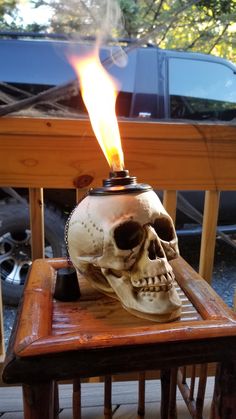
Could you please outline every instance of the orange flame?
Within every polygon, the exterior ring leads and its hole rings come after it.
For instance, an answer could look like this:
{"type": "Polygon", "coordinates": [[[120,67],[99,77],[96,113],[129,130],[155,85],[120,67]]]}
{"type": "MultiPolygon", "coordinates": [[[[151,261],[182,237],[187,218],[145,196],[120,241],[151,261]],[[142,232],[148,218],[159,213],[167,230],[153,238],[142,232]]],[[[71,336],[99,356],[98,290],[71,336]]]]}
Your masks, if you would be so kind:
{"type": "Polygon", "coordinates": [[[123,170],[124,166],[123,154],[118,124],[115,112],[115,105],[117,94],[115,83],[102,65],[99,59],[98,53],[95,51],[94,53],[81,58],[73,56],[70,60],[76,72],[80,82],[82,97],[89,114],[90,120],[96,137],[109,164],[112,170],[123,170]]]}

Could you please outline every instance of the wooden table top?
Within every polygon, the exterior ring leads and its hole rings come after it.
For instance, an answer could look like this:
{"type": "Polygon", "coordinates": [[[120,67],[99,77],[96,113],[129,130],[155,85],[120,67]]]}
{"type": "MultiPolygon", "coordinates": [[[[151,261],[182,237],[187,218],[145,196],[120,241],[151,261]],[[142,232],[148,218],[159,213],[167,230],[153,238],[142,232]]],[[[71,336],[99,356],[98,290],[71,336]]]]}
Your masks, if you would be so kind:
{"type": "Polygon", "coordinates": [[[121,305],[119,301],[104,295],[93,289],[82,276],[80,280],[81,298],[75,302],[61,302],[53,299],[53,293],[57,269],[68,265],[65,259],[44,259],[35,261],[26,287],[20,316],[14,342],[14,354],[18,357],[27,357],[73,351],[101,348],[183,341],[190,341],[223,337],[236,336],[236,314],[231,310],[227,306],[205,281],[180,257],[172,262],[177,282],[177,290],[182,301],[182,314],[179,320],[168,323],[158,323],[136,317],[128,313],[121,305]]]}

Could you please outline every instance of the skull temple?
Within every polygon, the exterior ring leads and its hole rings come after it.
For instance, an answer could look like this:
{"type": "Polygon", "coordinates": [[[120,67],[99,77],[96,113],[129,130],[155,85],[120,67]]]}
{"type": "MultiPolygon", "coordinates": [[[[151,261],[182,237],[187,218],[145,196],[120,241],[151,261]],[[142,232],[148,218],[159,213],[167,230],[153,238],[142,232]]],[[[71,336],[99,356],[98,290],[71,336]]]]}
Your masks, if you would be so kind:
{"type": "Polygon", "coordinates": [[[151,190],[141,193],[123,194],[100,196],[88,196],[80,202],[71,215],[67,224],[67,233],[68,249],[71,260],[76,269],[83,274],[95,288],[104,293],[119,300],[126,310],[137,316],[158,322],[170,321],[179,317],[181,313],[181,303],[174,285],[174,273],[168,261],[177,257],[179,253],[176,233],[172,220],[165,210],[155,192],[151,190]]]}

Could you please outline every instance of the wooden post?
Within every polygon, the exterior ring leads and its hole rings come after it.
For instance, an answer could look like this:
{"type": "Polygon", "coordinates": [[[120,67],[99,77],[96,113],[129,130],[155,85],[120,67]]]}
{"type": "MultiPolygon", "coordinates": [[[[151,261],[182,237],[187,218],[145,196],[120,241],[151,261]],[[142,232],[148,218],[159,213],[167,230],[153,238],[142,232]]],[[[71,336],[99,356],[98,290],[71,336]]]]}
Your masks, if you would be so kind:
{"type": "Polygon", "coordinates": [[[215,386],[212,405],[211,412],[211,419],[235,419],[236,407],[236,362],[226,360],[226,361],[218,365],[215,380],[215,386]]]}
{"type": "Polygon", "coordinates": [[[176,399],[177,385],[177,381],[178,367],[173,367],[175,368],[171,368],[170,385],[169,407],[168,412],[168,419],[177,419],[176,399]]]}
{"type": "Polygon", "coordinates": [[[175,225],[176,216],[177,198],[177,191],[175,190],[165,190],[163,194],[163,205],[166,210],[172,219],[175,225]]]}
{"type": "Polygon", "coordinates": [[[85,188],[81,189],[76,188],[76,203],[78,203],[82,200],[83,200],[86,195],[88,191],[87,187],[85,190],[85,188]]]}
{"type": "Polygon", "coordinates": [[[78,378],[73,380],[73,419],[81,419],[82,415],[81,414],[81,382],[80,378],[78,378]]]}
{"type": "MultiPolygon", "coordinates": [[[[4,337],[3,319],[3,309],[2,302],[1,285],[1,280],[0,282],[0,365],[3,361],[5,356],[4,337]]],[[[0,373],[1,371],[1,364],[0,366],[0,373]]]]}
{"type": "Polygon", "coordinates": [[[111,419],[112,417],[112,376],[108,375],[104,377],[104,418],[107,419],[111,419]]]}
{"type": "Polygon", "coordinates": [[[145,372],[141,372],[139,373],[138,388],[138,418],[143,418],[145,414],[145,375],[146,377],[145,372]]]}
{"type": "Polygon", "coordinates": [[[170,393],[171,373],[171,369],[161,369],[160,373],[161,383],[161,409],[160,407],[161,415],[161,419],[168,419],[169,406],[170,400],[170,393]]]}
{"type": "Polygon", "coordinates": [[[47,382],[39,384],[32,385],[23,384],[23,393],[24,415],[24,419],[54,419],[54,382],[47,382]]]}
{"type": "Polygon", "coordinates": [[[29,191],[30,216],[30,220],[32,239],[31,237],[32,259],[33,260],[44,257],[44,211],[43,192],[43,188],[30,188],[29,191]]]}
{"type": "Polygon", "coordinates": [[[204,214],[203,219],[202,235],[200,255],[199,272],[202,277],[208,282],[211,282],[214,260],[215,246],[216,236],[217,222],[219,205],[220,191],[206,191],[205,196],[204,214]]]}

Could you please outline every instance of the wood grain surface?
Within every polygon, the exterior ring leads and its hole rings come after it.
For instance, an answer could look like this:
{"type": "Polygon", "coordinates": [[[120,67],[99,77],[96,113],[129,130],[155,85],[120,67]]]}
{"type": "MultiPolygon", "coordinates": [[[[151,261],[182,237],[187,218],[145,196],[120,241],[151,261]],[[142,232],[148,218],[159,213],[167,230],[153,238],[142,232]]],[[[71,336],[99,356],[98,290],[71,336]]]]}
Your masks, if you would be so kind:
{"type": "Polygon", "coordinates": [[[138,318],[130,314],[121,306],[119,301],[106,296],[93,289],[83,277],[79,278],[81,293],[80,301],[73,302],[60,302],[52,299],[53,288],[56,275],[56,269],[67,264],[67,260],[59,259],[38,260],[34,262],[29,281],[25,290],[22,310],[15,342],[14,350],[16,355],[24,357],[76,350],[116,347],[135,345],[194,340],[236,335],[236,328],[235,324],[236,314],[228,308],[211,288],[182,258],[177,258],[172,264],[178,284],[177,289],[183,304],[181,319],[170,323],[158,323],[138,318]]]}
{"type": "MultiPolygon", "coordinates": [[[[138,181],[149,183],[155,188],[176,190],[180,189],[203,190],[231,190],[236,189],[236,173],[235,169],[236,151],[236,127],[223,124],[203,124],[167,123],[132,121],[120,121],[119,123],[125,158],[125,165],[132,175],[138,176],[138,181]]],[[[76,186],[82,187],[100,185],[103,178],[108,176],[109,168],[97,142],[92,132],[90,122],[85,120],[39,119],[10,117],[0,119],[0,177],[2,186],[37,187],[72,188],[76,186]]]]}

